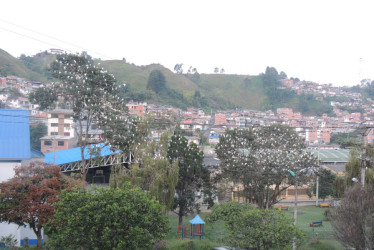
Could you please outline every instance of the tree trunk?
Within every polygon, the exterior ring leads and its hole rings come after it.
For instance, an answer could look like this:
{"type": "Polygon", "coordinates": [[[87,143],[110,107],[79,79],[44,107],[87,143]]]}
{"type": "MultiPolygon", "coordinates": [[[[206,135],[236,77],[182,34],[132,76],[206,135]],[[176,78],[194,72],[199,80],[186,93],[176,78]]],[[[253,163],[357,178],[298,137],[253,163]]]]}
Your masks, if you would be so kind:
{"type": "Polygon", "coordinates": [[[179,225],[182,225],[183,221],[183,211],[180,206],[178,214],[179,220],[179,225]]]}
{"type": "Polygon", "coordinates": [[[42,232],[41,228],[38,227],[37,230],[34,230],[35,235],[36,233],[37,239],[37,249],[42,249],[42,237],[41,230],[42,232]]]}

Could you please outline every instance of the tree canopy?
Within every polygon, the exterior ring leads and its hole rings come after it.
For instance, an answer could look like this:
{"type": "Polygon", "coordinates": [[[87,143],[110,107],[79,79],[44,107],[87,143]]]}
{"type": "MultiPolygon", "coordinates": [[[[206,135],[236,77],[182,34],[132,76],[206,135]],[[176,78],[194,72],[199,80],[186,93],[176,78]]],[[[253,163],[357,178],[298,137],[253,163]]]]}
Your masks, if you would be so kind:
{"type": "Polygon", "coordinates": [[[305,145],[303,141],[291,127],[280,125],[273,125],[268,127],[261,127],[253,129],[237,129],[229,131],[220,136],[220,140],[216,148],[216,153],[221,162],[220,168],[221,168],[223,177],[243,185],[243,194],[249,202],[255,202],[260,207],[269,208],[274,204],[278,202],[281,192],[293,184],[293,180],[290,176],[289,169],[298,174],[299,182],[307,175],[306,169],[317,171],[318,164],[317,159],[310,153],[303,151],[305,145]]]}
{"type": "Polygon", "coordinates": [[[150,74],[148,79],[147,88],[148,89],[152,90],[157,93],[159,93],[165,90],[166,88],[166,80],[164,74],[159,70],[153,70],[150,74]]]}
{"type": "Polygon", "coordinates": [[[77,182],[61,174],[59,167],[39,162],[32,162],[27,166],[23,166],[15,168],[15,177],[5,182],[0,183],[0,222],[4,221],[26,226],[27,225],[33,230],[37,237],[37,245],[41,248],[42,229],[52,218],[55,212],[55,203],[60,200],[60,195],[63,189],[76,186],[77,182]]]}
{"type": "MultiPolygon", "coordinates": [[[[81,150],[82,160],[82,166],[86,166],[84,156],[85,147],[89,144],[88,136],[91,125],[95,124],[103,130],[102,141],[111,145],[112,149],[119,148],[125,151],[133,144],[136,129],[135,125],[131,119],[125,117],[127,109],[125,100],[122,98],[124,86],[116,84],[115,78],[104,69],[99,67],[85,54],[79,55],[66,54],[62,55],[57,55],[56,60],[50,66],[50,72],[59,81],[52,83],[51,87],[39,88],[37,92],[33,96],[32,100],[40,105],[42,109],[52,107],[59,97],[61,106],[72,108],[78,140],[78,144],[81,150]]],[[[88,168],[81,167],[82,178],[85,180],[88,168]]]]}
{"type": "Polygon", "coordinates": [[[130,184],[126,182],[122,188],[99,188],[95,190],[90,190],[68,193],[63,192],[60,203],[56,204],[57,210],[51,223],[46,227],[46,231],[49,237],[47,244],[52,249],[149,249],[153,248],[157,242],[165,237],[169,229],[168,219],[162,214],[162,206],[139,188],[135,188],[130,184]]]}
{"type": "Polygon", "coordinates": [[[246,249],[286,249],[291,247],[294,237],[300,243],[302,239],[303,235],[300,229],[294,225],[292,219],[288,217],[280,211],[274,210],[270,210],[258,209],[248,204],[243,204],[236,202],[228,202],[217,205],[213,205],[212,212],[205,217],[208,224],[216,221],[219,219],[224,221],[229,232],[223,240],[223,241],[232,246],[239,247],[246,249]]]}
{"type": "Polygon", "coordinates": [[[178,209],[177,213],[179,217],[179,224],[182,224],[183,216],[187,215],[195,210],[199,210],[199,200],[207,202],[210,206],[213,205],[213,193],[212,195],[213,188],[210,182],[210,174],[207,168],[203,167],[203,153],[199,149],[195,143],[189,143],[185,137],[180,135],[173,135],[168,146],[167,155],[170,163],[177,162],[179,167],[179,172],[178,181],[175,190],[176,196],[174,204],[174,209],[178,209]]]}

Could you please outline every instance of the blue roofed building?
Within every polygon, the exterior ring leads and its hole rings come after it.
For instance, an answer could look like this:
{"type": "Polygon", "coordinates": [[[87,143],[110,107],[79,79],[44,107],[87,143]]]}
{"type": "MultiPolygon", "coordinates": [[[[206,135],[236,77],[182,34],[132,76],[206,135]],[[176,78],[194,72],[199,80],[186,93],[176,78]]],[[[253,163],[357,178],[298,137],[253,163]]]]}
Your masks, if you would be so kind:
{"type": "MultiPolygon", "coordinates": [[[[89,183],[99,183],[108,184],[112,165],[117,165],[121,164],[122,166],[127,168],[132,158],[132,154],[127,154],[119,150],[111,150],[110,146],[103,143],[96,144],[92,144],[85,147],[84,154],[85,162],[88,172],[86,181],[89,183]]],[[[74,148],[46,153],[45,156],[45,163],[54,164],[60,166],[61,172],[70,175],[70,174],[80,172],[82,167],[81,147],[76,147],[74,148]]]]}
{"type": "MultiPolygon", "coordinates": [[[[40,152],[30,148],[29,110],[22,110],[0,109],[0,182],[6,181],[14,176],[14,167],[25,165],[28,165],[31,160],[37,160],[44,161],[44,155],[40,152]]],[[[4,223],[0,223],[0,236],[7,236],[11,234],[15,236],[18,242],[18,247],[20,244],[22,239],[26,237],[30,238],[30,243],[35,242],[36,244],[36,236],[32,230],[28,228],[20,227],[16,224],[3,222],[4,223]]]]}

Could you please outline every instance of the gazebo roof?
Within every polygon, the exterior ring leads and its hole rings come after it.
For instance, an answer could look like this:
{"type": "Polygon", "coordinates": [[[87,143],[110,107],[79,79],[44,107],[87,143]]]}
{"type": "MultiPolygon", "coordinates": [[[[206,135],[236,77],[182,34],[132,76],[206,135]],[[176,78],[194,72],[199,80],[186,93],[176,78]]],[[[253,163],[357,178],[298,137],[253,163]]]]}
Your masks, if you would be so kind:
{"type": "Polygon", "coordinates": [[[190,223],[193,224],[205,224],[205,222],[201,219],[199,215],[196,215],[194,219],[190,220],[190,223]]]}

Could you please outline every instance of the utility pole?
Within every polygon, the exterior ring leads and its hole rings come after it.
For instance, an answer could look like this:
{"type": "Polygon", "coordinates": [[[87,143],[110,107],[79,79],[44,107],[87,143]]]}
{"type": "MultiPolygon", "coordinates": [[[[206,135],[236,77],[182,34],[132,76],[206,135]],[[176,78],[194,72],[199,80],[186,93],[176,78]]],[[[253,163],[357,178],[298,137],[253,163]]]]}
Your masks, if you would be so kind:
{"type": "MultiPolygon", "coordinates": [[[[319,204],[319,177],[317,173],[316,182],[316,206],[320,205],[319,204]]],[[[320,169],[320,142],[318,139],[318,165],[320,169]]]]}
{"type": "Polygon", "coordinates": [[[364,128],[363,137],[363,148],[361,158],[361,184],[363,188],[365,185],[365,177],[366,173],[367,163],[369,160],[372,164],[373,163],[373,159],[370,158],[367,154],[368,154],[367,149],[368,148],[367,141],[367,137],[371,131],[372,131],[373,127],[369,125],[367,125],[362,128],[364,128]]]}

